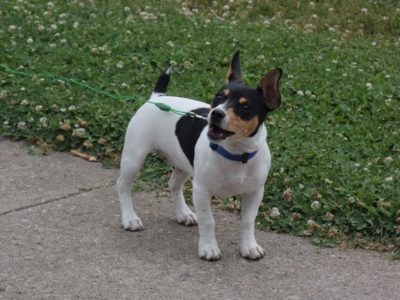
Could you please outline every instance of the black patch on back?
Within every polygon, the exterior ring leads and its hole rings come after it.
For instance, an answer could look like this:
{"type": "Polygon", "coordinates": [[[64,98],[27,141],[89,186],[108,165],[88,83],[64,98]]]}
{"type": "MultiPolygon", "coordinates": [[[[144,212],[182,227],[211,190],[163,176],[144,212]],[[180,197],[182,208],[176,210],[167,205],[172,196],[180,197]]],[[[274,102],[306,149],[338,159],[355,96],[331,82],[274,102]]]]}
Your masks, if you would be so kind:
{"type": "MultiPolygon", "coordinates": [[[[193,167],[194,161],[194,154],[195,146],[200,135],[204,128],[207,124],[207,121],[200,119],[187,116],[182,116],[179,120],[176,125],[175,133],[182,149],[193,167]]],[[[200,108],[191,111],[195,113],[203,116],[207,116],[210,110],[209,108],[200,108]]]]}

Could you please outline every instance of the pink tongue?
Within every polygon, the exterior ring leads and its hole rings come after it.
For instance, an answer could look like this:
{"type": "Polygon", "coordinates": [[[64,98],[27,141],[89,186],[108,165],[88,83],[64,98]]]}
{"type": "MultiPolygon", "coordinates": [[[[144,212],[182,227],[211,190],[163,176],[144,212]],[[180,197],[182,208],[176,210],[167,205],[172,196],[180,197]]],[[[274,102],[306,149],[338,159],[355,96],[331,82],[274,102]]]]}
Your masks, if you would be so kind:
{"type": "Polygon", "coordinates": [[[213,127],[213,134],[217,137],[223,137],[224,135],[224,134],[223,130],[219,129],[220,128],[213,127]]]}

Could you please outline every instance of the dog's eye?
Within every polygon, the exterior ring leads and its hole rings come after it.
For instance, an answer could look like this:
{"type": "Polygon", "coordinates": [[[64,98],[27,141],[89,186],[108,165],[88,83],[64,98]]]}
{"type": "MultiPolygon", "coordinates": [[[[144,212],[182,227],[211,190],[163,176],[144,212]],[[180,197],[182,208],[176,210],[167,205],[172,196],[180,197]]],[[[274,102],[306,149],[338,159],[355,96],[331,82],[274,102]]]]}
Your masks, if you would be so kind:
{"type": "Polygon", "coordinates": [[[250,105],[247,103],[240,104],[239,102],[238,107],[239,109],[245,112],[249,112],[251,109],[250,105]]]}
{"type": "Polygon", "coordinates": [[[221,94],[217,94],[214,99],[213,104],[212,106],[214,107],[220,104],[224,101],[225,97],[221,94]]]}

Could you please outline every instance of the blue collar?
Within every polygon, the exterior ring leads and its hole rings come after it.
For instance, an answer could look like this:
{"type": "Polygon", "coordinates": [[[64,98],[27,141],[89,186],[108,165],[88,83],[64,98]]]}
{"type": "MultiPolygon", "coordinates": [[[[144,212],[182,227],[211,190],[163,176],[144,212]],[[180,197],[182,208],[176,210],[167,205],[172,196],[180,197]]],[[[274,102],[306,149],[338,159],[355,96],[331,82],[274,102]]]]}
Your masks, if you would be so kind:
{"type": "Polygon", "coordinates": [[[222,146],[210,142],[209,147],[213,150],[217,152],[222,156],[230,160],[234,161],[238,161],[244,163],[246,163],[257,154],[257,151],[256,151],[249,153],[244,153],[239,155],[233,154],[224,149],[222,146]]]}

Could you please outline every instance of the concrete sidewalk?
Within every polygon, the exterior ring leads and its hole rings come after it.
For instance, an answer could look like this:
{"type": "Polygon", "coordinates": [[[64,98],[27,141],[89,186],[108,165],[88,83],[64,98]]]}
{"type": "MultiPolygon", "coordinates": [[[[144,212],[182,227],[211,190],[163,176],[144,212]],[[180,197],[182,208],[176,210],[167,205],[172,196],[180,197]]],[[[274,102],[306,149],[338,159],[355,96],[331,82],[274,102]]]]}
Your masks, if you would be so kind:
{"type": "Polygon", "coordinates": [[[170,199],[157,197],[155,193],[137,193],[138,211],[146,230],[139,232],[126,232],[120,228],[119,205],[114,186],[119,170],[106,170],[97,163],[91,163],[64,153],[53,153],[47,156],[36,156],[28,154],[28,148],[22,143],[14,143],[0,137],[0,299],[323,299],[400,299],[400,263],[390,261],[378,253],[355,250],[324,249],[313,246],[307,240],[290,236],[257,231],[258,241],[266,251],[266,258],[257,262],[249,262],[239,256],[238,239],[239,218],[236,214],[215,210],[218,238],[223,257],[219,262],[207,262],[197,258],[197,228],[180,226],[174,220],[174,209],[170,199]]]}

